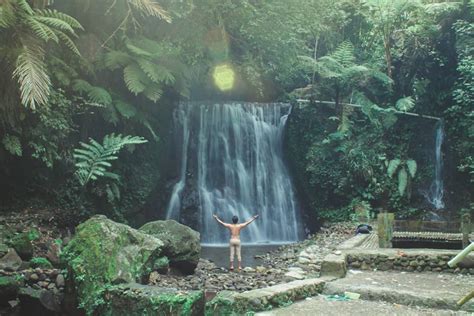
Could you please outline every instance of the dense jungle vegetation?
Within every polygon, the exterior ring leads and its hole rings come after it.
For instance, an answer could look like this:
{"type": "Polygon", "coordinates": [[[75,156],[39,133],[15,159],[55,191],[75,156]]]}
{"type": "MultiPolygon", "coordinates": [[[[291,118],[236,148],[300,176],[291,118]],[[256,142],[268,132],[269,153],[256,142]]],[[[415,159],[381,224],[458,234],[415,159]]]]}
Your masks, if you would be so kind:
{"type": "Polygon", "coordinates": [[[404,216],[413,216],[428,208],[419,192],[432,178],[433,135],[436,121],[403,115],[398,112],[409,112],[443,118],[447,137],[444,143],[446,192],[449,206],[457,211],[472,208],[474,173],[474,1],[400,0],[100,0],[0,0],[0,197],[2,211],[28,207],[57,208],[78,218],[97,212],[125,221],[137,220],[160,197],[165,200],[166,158],[172,110],[181,99],[203,100],[292,101],[302,97],[312,101],[305,107],[296,107],[289,121],[286,147],[299,193],[310,216],[335,220],[349,217],[355,210],[390,209],[404,216]],[[220,64],[229,67],[236,73],[236,86],[231,91],[220,91],[214,85],[213,72],[220,64]],[[319,104],[313,100],[334,101],[334,105],[319,104]],[[361,104],[360,110],[343,103],[361,104]]]}

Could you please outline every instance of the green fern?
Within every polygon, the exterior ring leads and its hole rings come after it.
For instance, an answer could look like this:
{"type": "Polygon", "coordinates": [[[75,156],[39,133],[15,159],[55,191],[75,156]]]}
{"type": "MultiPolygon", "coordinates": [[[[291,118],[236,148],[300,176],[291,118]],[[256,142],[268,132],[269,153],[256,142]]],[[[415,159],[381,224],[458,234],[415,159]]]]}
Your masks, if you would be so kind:
{"type": "Polygon", "coordinates": [[[409,97],[405,97],[400,99],[396,102],[396,108],[401,111],[405,111],[403,112],[409,111],[413,108],[415,104],[414,100],[410,95],[409,97]]]}
{"type": "Polygon", "coordinates": [[[129,91],[135,95],[142,94],[151,101],[156,102],[161,98],[165,87],[174,85],[178,92],[185,94],[187,87],[183,85],[175,84],[177,82],[182,82],[176,77],[181,76],[185,76],[185,67],[177,59],[179,51],[171,45],[157,42],[141,36],[140,38],[132,40],[126,40],[122,50],[113,50],[105,54],[102,60],[103,65],[108,69],[112,71],[123,69],[123,79],[125,84],[129,91]]]}
{"type": "Polygon", "coordinates": [[[127,145],[147,143],[147,140],[141,137],[128,135],[126,136],[111,134],[104,136],[102,144],[99,143],[93,139],[90,139],[89,143],[80,142],[81,148],[74,149],[74,157],[76,161],[75,165],[77,169],[75,174],[79,182],[82,186],[86,186],[90,181],[94,181],[101,177],[108,178],[115,181],[119,180],[119,175],[107,170],[113,165],[109,162],[118,159],[117,155],[120,150],[127,145]]]}
{"type": "Polygon", "coordinates": [[[81,30],[83,29],[79,22],[73,18],[63,13],[53,10],[42,10],[33,8],[27,0],[2,0],[0,8],[0,28],[5,30],[5,34],[15,34],[11,39],[13,43],[12,47],[19,47],[13,61],[10,61],[16,65],[11,77],[18,81],[21,101],[22,104],[33,109],[37,106],[46,104],[48,100],[51,84],[51,82],[48,71],[44,62],[44,48],[47,43],[51,42],[63,44],[76,54],[80,54],[72,39],[76,37],[76,30],[81,30]]]}
{"type": "Polygon", "coordinates": [[[88,98],[94,103],[104,105],[110,105],[112,102],[112,97],[107,90],[101,87],[96,86],[92,86],[91,84],[84,80],[79,79],[74,81],[73,85],[73,89],[78,92],[87,94],[88,98]]]}

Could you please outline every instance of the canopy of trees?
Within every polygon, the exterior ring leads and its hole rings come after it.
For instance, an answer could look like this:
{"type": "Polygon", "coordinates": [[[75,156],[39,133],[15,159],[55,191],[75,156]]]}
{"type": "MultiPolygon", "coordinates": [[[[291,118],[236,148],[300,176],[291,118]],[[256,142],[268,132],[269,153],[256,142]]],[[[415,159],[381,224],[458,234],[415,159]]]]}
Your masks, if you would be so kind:
{"type": "Polygon", "coordinates": [[[308,198],[308,207],[329,218],[334,210],[341,214],[360,200],[375,206],[400,210],[409,209],[412,187],[431,171],[412,153],[417,144],[417,123],[402,123],[396,112],[411,112],[445,118],[449,177],[456,208],[467,208],[472,200],[474,176],[474,44],[474,1],[400,0],[184,0],[0,0],[0,194],[6,208],[30,204],[61,207],[86,214],[101,211],[125,220],[140,211],[163,184],[161,159],[166,153],[164,144],[169,133],[172,108],[179,100],[194,99],[247,100],[251,101],[290,100],[303,96],[319,100],[334,101],[335,108],[313,104],[308,111],[311,115],[297,115],[287,138],[297,183],[308,198]],[[235,74],[235,87],[228,91],[221,91],[214,85],[212,73],[218,65],[227,65],[235,74]],[[362,104],[362,111],[348,107],[344,103],[362,104]],[[394,160],[400,163],[387,173],[387,168],[394,160]],[[306,128],[306,132],[296,129],[296,125],[306,128]]]}

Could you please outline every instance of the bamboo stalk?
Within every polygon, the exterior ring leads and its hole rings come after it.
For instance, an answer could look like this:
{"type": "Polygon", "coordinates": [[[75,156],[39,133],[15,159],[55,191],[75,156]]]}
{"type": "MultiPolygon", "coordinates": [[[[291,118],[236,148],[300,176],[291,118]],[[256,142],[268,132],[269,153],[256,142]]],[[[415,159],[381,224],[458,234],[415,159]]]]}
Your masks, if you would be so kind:
{"type": "MultiPolygon", "coordinates": [[[[422,118],[437,120],[441,120],[441,118],[428,115],[425,115],[411,112],[407,112],[395,110],[394,113],[417,117],[422,118]]],[[[358,104],[346,103],[339,103],[342,105],[350,106],[358,108],[361,108],[362,106],[358,104]]],[[[332,101],[324,101],[314,100],[314,102],[324,104],[330,104],[332,105],[336,103],[332,101]]],[[[309,103],[310,101],[311,100],[305,99],[297,99],[298,104],[299,103],[309,103]]]]}
{"type": "Polygon", "coordinates": [[[466,256],[472,251],[474,250],[474,242],[467,247],[461,251],[461,252],[448,262],[448,266],[453,267],[456,265],[466,256]]]}
{"type": "Polygon", "coordinates": [[[471,299],[474,298],[474,291],[471,292],[457,302],[457,305],[460,306],[464,305],[467,302],[471,299]]]}

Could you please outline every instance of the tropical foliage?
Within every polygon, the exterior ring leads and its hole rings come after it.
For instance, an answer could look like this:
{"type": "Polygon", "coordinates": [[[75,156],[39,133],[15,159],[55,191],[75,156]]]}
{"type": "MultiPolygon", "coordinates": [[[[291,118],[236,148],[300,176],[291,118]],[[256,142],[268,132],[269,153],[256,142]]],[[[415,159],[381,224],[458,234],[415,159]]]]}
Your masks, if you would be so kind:
{"type": "Polygon", "coordinates": [[[285,147],[303,205],[310,218],[350,218],[356,209],[375,211],[387,209],[401,213],[429,207],[420,192],[428,187],[433,177],[433,159],[428,148],[432,148],[434,121],[417,114],[444,118],[449,145],[443,148],[447,161],[446,184],[456,195],[446,192],[454,210],[469,206],[473,197],[469,187],[474,180],[473,79],[473,1],[335,0],[253,1],[217,0],[180,1],[162,0],[69,0],[0,0],[0,143],[0,197],[5,204],[30,203],[32,198],[71,209],[107,212],[120,218],[143,212],[147,203],[155,203],[154,208],[164,208],[173,157],[169,159],[170,133],[174,105],[182,99],[213,99],[257,101],[307,99],[306,107],[295,106],[288,122],[285,147]],[[212,74],[218,65],[225,65],[235,73],[235,84],[229,91],[216,89],[212,74]]]}

